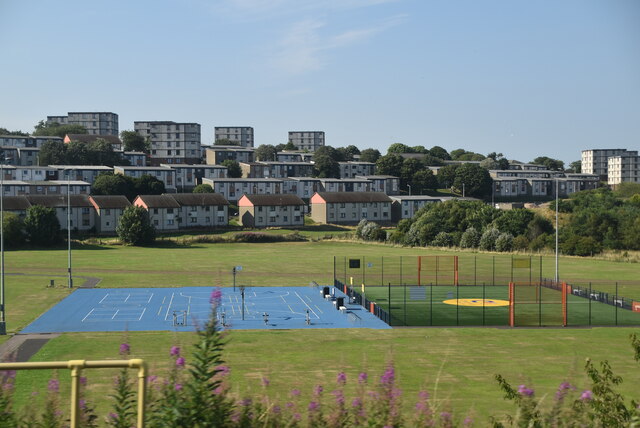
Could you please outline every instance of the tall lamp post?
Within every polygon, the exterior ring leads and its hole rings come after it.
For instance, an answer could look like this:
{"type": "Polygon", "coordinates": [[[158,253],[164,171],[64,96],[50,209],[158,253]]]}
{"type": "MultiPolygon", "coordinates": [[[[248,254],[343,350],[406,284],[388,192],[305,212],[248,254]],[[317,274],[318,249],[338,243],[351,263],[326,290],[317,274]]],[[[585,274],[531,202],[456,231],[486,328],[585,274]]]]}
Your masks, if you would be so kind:
{"type": "Polygon", "coordinates": [[[5,286],[4,247],[4,209],[3,205],[4,193],[4,162],[9,158],[5,158],[4,151],[0,151],[0,227],[0,335],[6,335],[6,319],[5,296],[5,286]]]}
{"type": "Polygon", "coordinates": [[[67,213],[68,249],[68,288],[73,288],[72,269],[71,242],[71,215],[70,192],[70,175],[71,171],[68,169],[64,169],[67,174],[67,213]]]}
{"type": "Polygon", "coordinates": [[[554,279],[557,284],[559,281],[559,256],[558,258],[559,250],[558,246],[559,241],[558,220],[559,190],[558,192],[559,186],[559,182],[556,176],[556,193],[555,216],[555,277],[554,279]]]}
{"type": "Polygon", "coordinates": [[[409,190],[409,195],[410,197],[412,192],[411,185],[409,184],[407,184],[407,186],[409,190]]]}

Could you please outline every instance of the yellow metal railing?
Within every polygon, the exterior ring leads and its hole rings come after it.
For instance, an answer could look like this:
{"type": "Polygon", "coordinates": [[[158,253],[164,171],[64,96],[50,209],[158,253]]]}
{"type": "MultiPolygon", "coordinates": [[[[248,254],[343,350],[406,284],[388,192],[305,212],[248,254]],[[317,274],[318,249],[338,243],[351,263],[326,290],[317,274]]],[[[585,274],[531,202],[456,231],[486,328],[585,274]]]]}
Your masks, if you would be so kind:
{"type": "Polygon", "coordinates": [[[71,370],[71,393],[70,416],[70,428],[77,428],[79,420],[79,398],[80,376],[82,369],[107,368],[127,368],[138,369],[138,386],[137,409],[137,428],[144,428],[146,384],[147,370],[146,363],[141,359],[132,359],[128,360],[107,360],[97,361],[75,360],[56,362],[35,362],[13,363],[0,363],[0,370],[29,370],[52,369],[67,369],[71,370]]]}

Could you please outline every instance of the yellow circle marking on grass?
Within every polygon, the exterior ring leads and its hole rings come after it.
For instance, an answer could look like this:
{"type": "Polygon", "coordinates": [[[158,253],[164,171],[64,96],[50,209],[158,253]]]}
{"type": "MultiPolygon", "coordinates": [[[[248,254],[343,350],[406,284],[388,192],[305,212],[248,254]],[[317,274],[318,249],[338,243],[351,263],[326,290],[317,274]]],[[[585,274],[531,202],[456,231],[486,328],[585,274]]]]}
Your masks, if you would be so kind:
{"type": "Polygon", "coordinates": [[[443,301],[443,303],[451,305],[468,306],[480,307],[485,306],[485,307],[496,306],[508,306],[510,302],[505,300],[491,299],[484,299],[480,298],[478,299],[451,299],[443,301]]]}

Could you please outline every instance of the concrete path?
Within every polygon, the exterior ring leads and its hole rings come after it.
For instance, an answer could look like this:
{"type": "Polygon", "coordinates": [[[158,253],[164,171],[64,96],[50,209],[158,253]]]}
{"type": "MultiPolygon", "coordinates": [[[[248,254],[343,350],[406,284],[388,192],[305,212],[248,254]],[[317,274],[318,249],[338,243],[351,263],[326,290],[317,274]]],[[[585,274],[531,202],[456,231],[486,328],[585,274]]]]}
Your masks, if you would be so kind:
{"type": "Polygon", "coordinates": [[[58,332],[50,334],[18,334],[13,336],[0,346],[0,362],[26,362],[46,344],[49,340],[59,336],[58,332]]]}

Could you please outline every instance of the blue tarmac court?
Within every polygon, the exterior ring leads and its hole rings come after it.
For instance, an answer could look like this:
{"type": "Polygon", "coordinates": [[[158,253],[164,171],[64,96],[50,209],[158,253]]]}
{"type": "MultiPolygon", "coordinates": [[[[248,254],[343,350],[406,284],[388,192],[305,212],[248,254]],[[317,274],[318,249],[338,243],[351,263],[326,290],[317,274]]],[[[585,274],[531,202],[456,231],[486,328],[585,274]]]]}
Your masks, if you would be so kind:
{"type": "MultiPolygon", "coordinates": [[[[207,320],[211,310],[210,299],[214,287],[184,287],[176,288],[82,289],[78,289],[25,328],[21,333],[50,333],[104,331],[193,331],[207,320]]],[[[242,298],[239,288],[221,288],[222,297],[218,312],[218,319],[228,329],[295,329],[318,328],[359,328],[388,329],[388,325],[358,305],[347,303],[347,297],[335,288],[335,297],[344,297],[346,311],[337,310],[333,302],[323,297],[319,287],[253,287],[245,289],[244,316],[242,320],[242,298]]]]}

